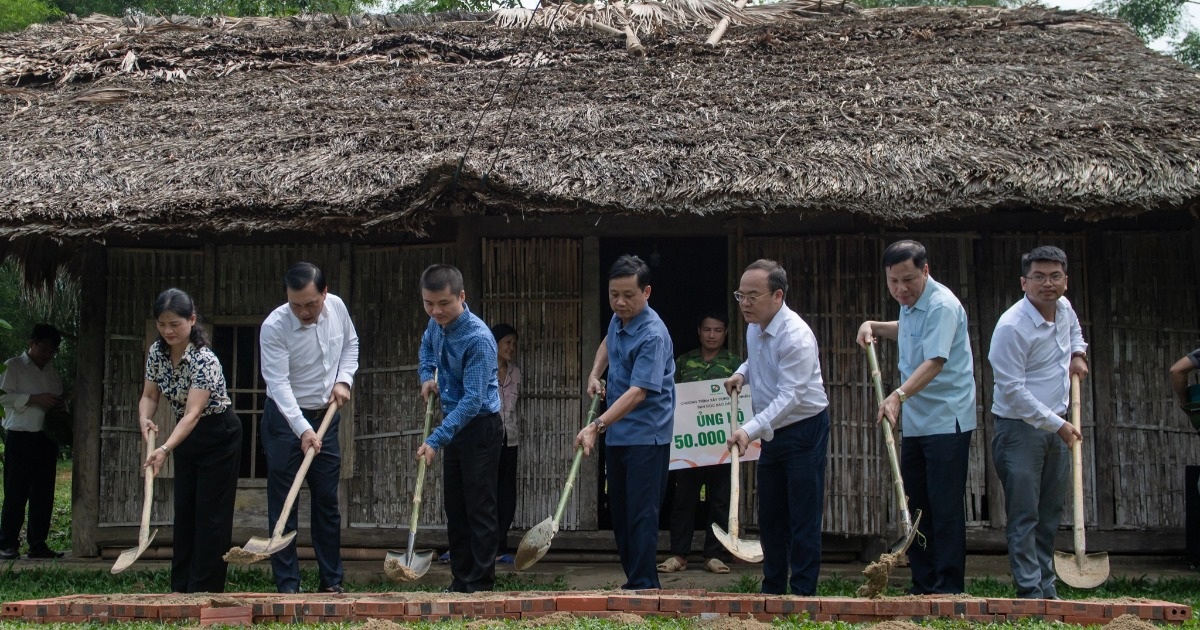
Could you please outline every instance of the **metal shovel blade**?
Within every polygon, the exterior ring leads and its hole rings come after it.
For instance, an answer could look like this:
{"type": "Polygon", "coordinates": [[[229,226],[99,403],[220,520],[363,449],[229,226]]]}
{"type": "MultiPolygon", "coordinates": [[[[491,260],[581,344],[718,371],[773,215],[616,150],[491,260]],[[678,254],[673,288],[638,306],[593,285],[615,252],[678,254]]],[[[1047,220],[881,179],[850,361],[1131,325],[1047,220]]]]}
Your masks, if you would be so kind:
{"type": "Polygon", "coordinates": [[[253,554],[266,555],[271,555],[287,547],[297,534],[296,530],[277,537],[266,538],[254,536],[243,546],[243,551],[253,554]]]}
{"type": "Polygon", "coordinates": [[[389,578],[399,581],[414,581],[419,579],[427,573],[432,563],[434,554],[433,550],[414,551],[411,555],[406,551],[388,550],[385,560],[384,569],[389,578]]]}
{"type": "Polygon", "coordinates": [[[1059,579],[1072,587],[1089,589],[1098,587],[1106,581],[1110,573],[1110,567],[1108,553],[1104,552],[1085,554],[1079,554],[1055,551],[1055,570],[1059,579]]]}
{"type": "Polygon", "coordinates": [[[149,546],[157,534],[157,530],[155,530],[144,540],[140,541],[137,547],[128,549],[122,552],[116,560],[111,570],[111,574],[116,574],[125,570],[131,566],[149,546]]]}
{"type": "Polygon", "coordinates": [[[517,570],[524,571],[539,561],[549,550],[554,536],[557,530],[557,525],[552,517],[546,519],[529,529],[519,544],[515,558],[514,563],[517,570]]]}
{"type": "Polygon", "coordinates": [[[889,553],[900,555],[904,554],[909,548],[918,534],[918,528],[922,515],[922,511],[918,510],[909,530],[905,535],[891,546],[889,553]]]}
{"type": "Polygon", "coordinates": [[[763,553],[760,541],[754,540],[744,540],[733,537],[717,523],[712,523],[712,529],[719,542],[736,557],[742,560],[753,563],[758,563],[763,561],[763,553]]]}

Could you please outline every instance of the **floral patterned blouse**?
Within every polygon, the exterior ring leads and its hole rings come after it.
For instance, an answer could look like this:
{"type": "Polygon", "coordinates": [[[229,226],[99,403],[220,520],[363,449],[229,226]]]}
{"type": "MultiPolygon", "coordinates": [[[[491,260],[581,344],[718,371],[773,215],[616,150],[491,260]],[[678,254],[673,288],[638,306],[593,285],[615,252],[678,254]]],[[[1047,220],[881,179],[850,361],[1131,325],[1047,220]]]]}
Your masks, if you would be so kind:
{"type": "Polygon", "coordinates": [[[200,389],[209,391],[210,395],[206,408],[201,412],[201,417],[224,412],[231,404],[227,392],[222,367],[216,355],[207,347],[197,348],[189,342],[177,367],[172,364],[167,350],[159,340],[152,345],[147,358],[145,378],[158,386],[162,394],[170,403],[177,421],[182,418],[186,410],[186,401],[190,389],[200,389]]]}

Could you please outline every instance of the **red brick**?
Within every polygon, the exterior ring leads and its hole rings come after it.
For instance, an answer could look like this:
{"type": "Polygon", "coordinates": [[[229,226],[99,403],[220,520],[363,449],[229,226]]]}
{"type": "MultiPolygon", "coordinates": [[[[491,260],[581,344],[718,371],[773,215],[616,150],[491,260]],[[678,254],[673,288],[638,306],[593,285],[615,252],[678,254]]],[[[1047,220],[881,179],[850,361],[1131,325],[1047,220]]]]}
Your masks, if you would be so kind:
{"type": "MultiPolygon", "coordinates": [[[[252,615],[252,621],[254,625],[280,622],[280,620],[277,616],[265,615],[252,615]]],[[[355,619],[355,621],[367,621],[367,617],[362,619],[355,619]]]]}
{"type": "Polygon", "coordinates": [[[984,615],[988,615],[988,601],[983,599],[974,599],[970,600],[930,600],[930,614],[935,617],[951,618],[984,615]]]}
{"type": "Polygon", "coordinates": [[[928,600],[875,600],[875,614],[883,616],[904,617],[923,617],[931,615],[931,602],[928,600]]]}
{"type": "Polygon", "coordinates": [[[193,619],[199,619],[201,612],[201,607],[198,605],[157,605],[159,618],[165,620],[172,619],[176,620],[193,619]]]}
{"type": "Polygon", "coordinates": [[[5,603],[2,610],[0,610],[0,616],[11,617],[16,617],[23,616],[25,603],[23,602],[14,602],[10,603],[5,603]]]}
{"type": "Polygon", "coordinates": [[[450,603],[450,614],[462,614],[467,617],[492,617],[505,612],[505,602],[502,600],[472,600],[468,601],[459,601],[450,603]]]}
{"type": "Polygon", "coordinates": [[[552,612],[556,610],[556,605],[553,597],[516,597],[505,600],[504,611],[508,613],[543,612],[552,612]]]}
{"type": "Polygon", "coordinates": [[[822,599],[814,597],[794,597],[790,598],[776,597],[767,597],[765,601],[766,612],[776,614],[781,614],[786,615],[808,613],[811,617],[821,611],[821,605],[822,599]]]}
{"type": "Polygon", "coordinates": [[[608,602],[607,596],[580,595],[564,595],[556,597],[556,610],[561,611],[573,612],[580,611],[603,611],[607,610],[608,602]]]}
{"type": "Polygon", "coordinates": [[[1006,616],[1008,621],[1011,621],[1019,619],[1027,619],[1050,622],[1057,621],[1061,622],[1064,616],[1060,615],[1032,614],[1028,615],[1020,613],[1012,613],[1006,616]]]}
{"type": "Polygon", "coordinates": [[[545,617],[551,615],[556,614],[556,611],[530,611],[526,612],[524,610],[521,614],[521,619],[532,618],[536,618],[545,617]]]}
{"type": "Polygon", "coordinates": [[[1091,602],[1064,600],[1047,600],[1045,604],[1045,614],[1058,614],[1066,616],[1085,617],[1108,617],[1111,611],[1111,605],[1091,602]]]}
{"type": "Polygon", "coordinates": [[[111,605],[110,616],[121,617],[129,617],[141,619],[157,619],[159,612],[158,607],[141,604],[122,604],[116,603],[111,605]]]}
{"type": "Polygon", "coordinates": [[[301,606],[300,610],[300,614],[306,616],[317,615],[325,617],[347,617],[352,614],[353,602],[349,601],[343,602],[319,602],[307,603],[301,606]]]}
{"type": "Polygon", "coordinates": [[[1184,621],[1192,618],[1192,611],[1191,607],[1185,605],[1163,601],[1157,601],[1153,603],[1163,609],[1163,619],[1169,621],[1184,621]]]}
{"type": "Polygon", "coordinates": [[[830,614],[840,615],[863,615],[874,616],[875,612],[875,601],[857,598],[822,598],[820,612],[830,614]]]}
{"type": "Polygon", "coordinates": [[[413,602],[407,604],[405,611],[406,616],[415,616],[425,618],[435,615],[450,615],[450,608],[448,602],[413,602]]]}
{"type": "Polygon", "coordinates": [[[31,616],[47,617],[54,616],[63,616],[68,614],[68,605],[64,603],[50,603],[47,601],[39,601],[33,605],[34,610],[31,612],[27,609],[24,615],[31,616]]]}
{"type": "Polygon", "coordinates": [[[776,616],[769,613],[762,612],[758,613],[753,613],[753,618],[763,622],[770,623],[776,620],[776,616]]]}
{"type": "Polygon", "coordinates": [[[251,606],[234,606],[232,607],[206,607],[201,609],[199,624],[203,626],[216,624],[231,625],[253,625],[253,611],[251,606]]]}
{"type": "Polygon", "coordinates": [[[296,618],[300,619],[304,624],[315,624],[322,623],[326,620],[322,616],[318,615],[304,615],[296,618]]]}
{"type": "Polygon", "coordinates": [[[1088,626],[1092,625],[1103,626],[1108,624],[1111,620],[1111,618],[1103,617],[1081,616],[1072,616],[1068,615],[1063,617],[1063,623],[1081,626],[1088,626]]]}
{"type": "Polygon", "coordinates": [[[714,604],[712,600],[706,597],[700,597],[667,595],[659,598],[659,610],[666,612],[678,612],[684,615],[696,615],[707,612],[714,612],[714,604]]]}
{"type": "Polygon", "coordinates": [[[630,591],[638,594],[665,595],[683,596],[700,597],[708,595],[708,591],[704,589],[644,589],[640,590],[630,591]]]}
{"type": "Polygon", "coordinates": [[[965,620],[974,623],[981,623],[985,624],[994,623],[1004,623],[1008,620],[1005,615],[995,614],[981,614],[977,615],[968,615],[964,617],[965,620]]]}
{"type": "Polygon", "coordinates": [[[746,613],[751,614],[768,612],[767,605],[770,600],[762,597],[745,596],[739,597],[722,597],[713,597],[711,603],[713,612],[726,614],[737,613],[746,613]]]}
{"type": "Polygon", "coordinates": [[[987,599],[988,606],[987,612],[993,614],[1018,614],[1023,616],[1038,615],[1045,614],[1045,604],[1046,600],[1036,599],[987,599]]]}
{"type": "Polygon", "coordinates": [[[88,620],[88,616],[84,615],[75,615],[67,614],[69,615],[53,616],[47,616],[45,619],[47,623],[84,623],[88,620]]]}
{"type": "Polygon", "coordinates": [[[807,618],[812,621],[821,623],[830,622],[836,621],[836,616],[827,614],[819,613],[814,613],[807,618]]]}
{"type": "Polygon", "coordinates": [[[607,598],[608,603],[607,606],[608,610],[616,611],[637,612],[653,612],[659,610],[659,597],[639,596],[614,595],[607,598]]]}

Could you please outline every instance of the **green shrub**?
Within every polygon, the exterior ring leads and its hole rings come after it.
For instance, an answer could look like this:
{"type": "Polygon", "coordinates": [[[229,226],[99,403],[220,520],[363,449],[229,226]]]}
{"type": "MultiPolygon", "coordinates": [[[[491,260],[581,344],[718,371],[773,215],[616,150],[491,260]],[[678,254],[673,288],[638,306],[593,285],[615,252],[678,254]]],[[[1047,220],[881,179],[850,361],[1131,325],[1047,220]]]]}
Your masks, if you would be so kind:
{"type": "Polygon", "coordinates": [[[0,32],[19,31],[32,24],[50,21],[62,17],[62,13],[56,8],[41,0],[0,0],[0,32]]]}

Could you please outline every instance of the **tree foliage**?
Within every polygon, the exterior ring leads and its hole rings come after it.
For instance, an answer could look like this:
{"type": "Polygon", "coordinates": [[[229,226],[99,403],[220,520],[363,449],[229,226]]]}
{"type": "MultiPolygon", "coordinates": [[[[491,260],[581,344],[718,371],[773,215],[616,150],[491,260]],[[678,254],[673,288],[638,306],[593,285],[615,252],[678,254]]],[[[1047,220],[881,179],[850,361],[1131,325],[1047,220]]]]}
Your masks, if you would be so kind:
{"type": "Polygon", "coordinates": [[[0,32],[19,31],[32,24],[50,21],[62,16],[61,11],[54,6],[43,0],[0,0],[0,32]]]}
{"type": "Polygon", "coordinates": [[[1100,5],[1101,11],[1127,21],[1143,41],[1149,42],[1165,37],[1175,40],[1172,46],[1172,52],[1178,60],[1200,69],[1200,31],[1188,28],[1185,23],[1185,9],[1190,5],[1200,4],[1197,0],[1103,0],[1100,5]]]}

